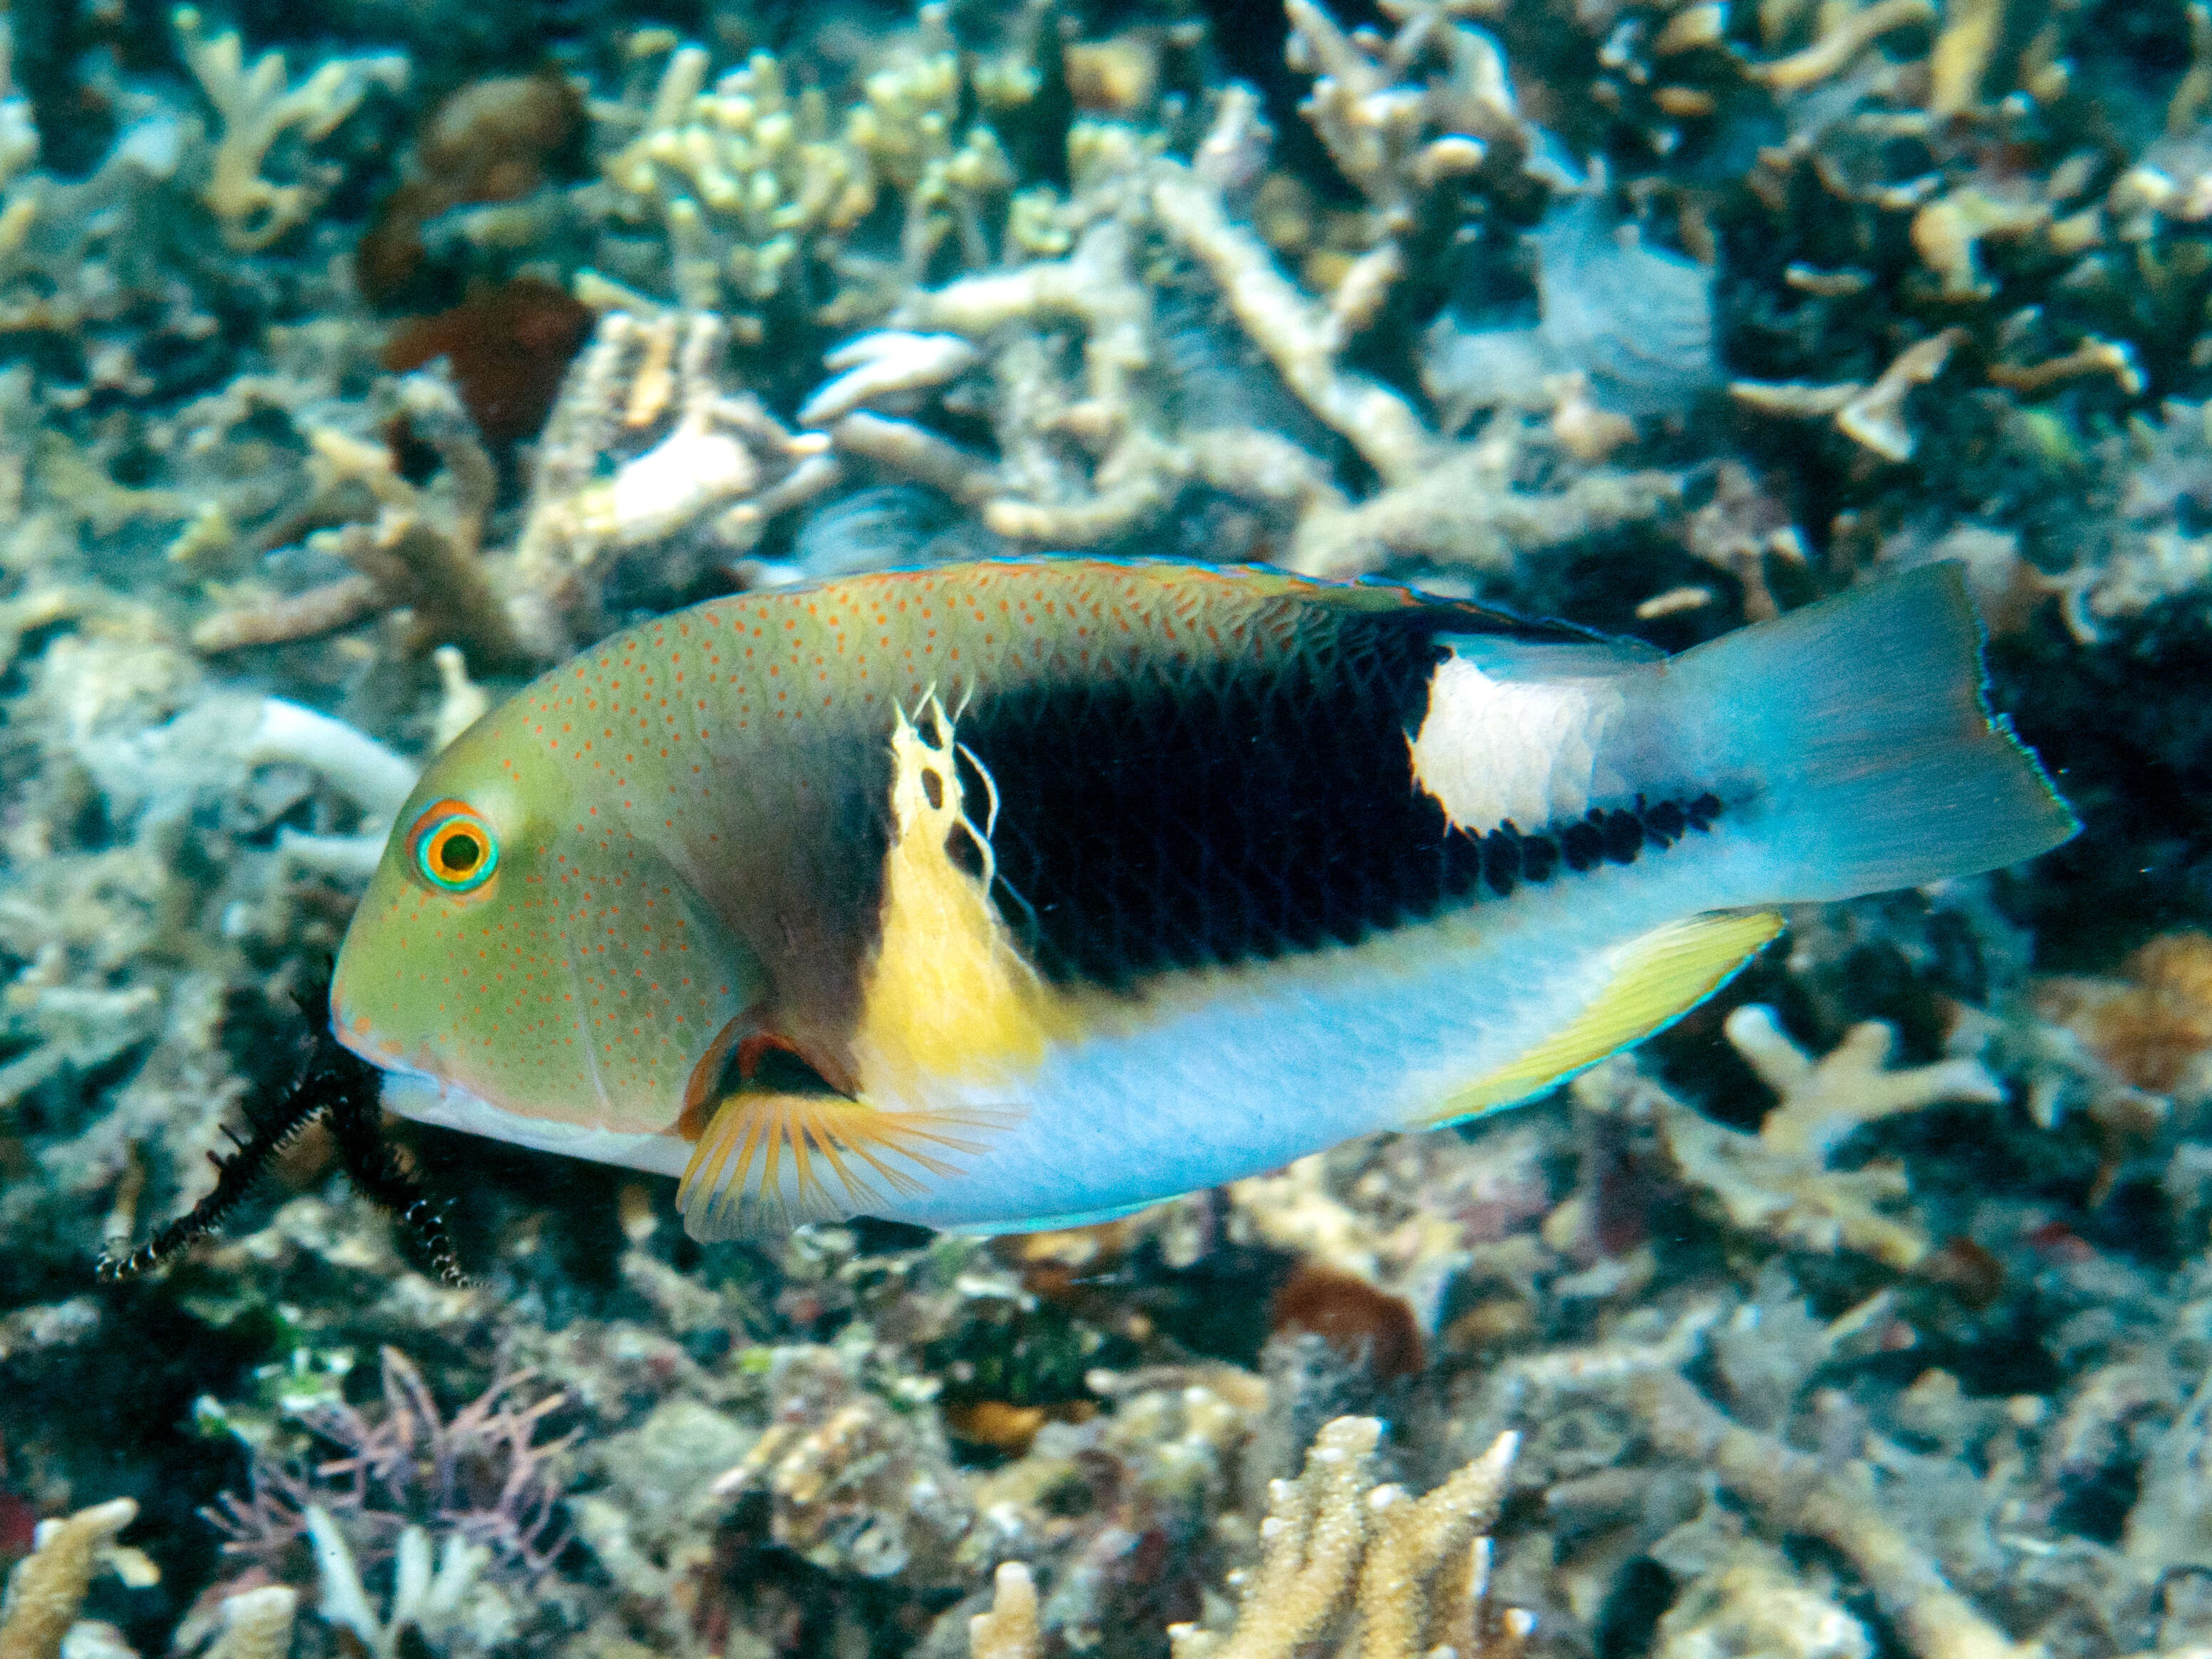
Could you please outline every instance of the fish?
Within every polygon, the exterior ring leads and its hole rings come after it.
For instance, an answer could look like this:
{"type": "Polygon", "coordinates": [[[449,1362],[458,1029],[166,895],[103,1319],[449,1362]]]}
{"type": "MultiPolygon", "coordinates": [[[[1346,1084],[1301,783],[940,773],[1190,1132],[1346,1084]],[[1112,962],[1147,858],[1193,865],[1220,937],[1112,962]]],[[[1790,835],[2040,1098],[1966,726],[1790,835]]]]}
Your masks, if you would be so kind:
{"type": "Polygon", "coordinates": [[[944,564],[723,597],[618,632],[495,708],[432,760],[401,812],[335,961],[330,1014],[337,1039],[385,1071],[385,1104],[402,1115],[548,1151],[673,1176],[686,1230],[709,1241],[857,1214],[982,1234],[1079,1224],[1271,1169],[1352,1137],[1455,1123],[1525,1100],[1674,1021],[1721,987],[1783,931],[1782,907],[1934,883],[2020,862],[2064,842],[2077,824],[2034,757],[1987,705],[1978,622],[1958,567],[1939,563],[1860,587],[1678,653],[1377,582],[1328,583],[1267,568],[1060,557],[944,564]]]}

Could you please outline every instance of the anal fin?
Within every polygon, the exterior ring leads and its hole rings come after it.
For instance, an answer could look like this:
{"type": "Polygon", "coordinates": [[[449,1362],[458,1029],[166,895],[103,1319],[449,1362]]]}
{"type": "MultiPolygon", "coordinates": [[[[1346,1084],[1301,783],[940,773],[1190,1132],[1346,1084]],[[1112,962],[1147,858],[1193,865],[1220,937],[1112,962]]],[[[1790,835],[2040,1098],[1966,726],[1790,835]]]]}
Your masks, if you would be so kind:
{"type": "Polygon", "coordinates": [[[894,1111],[831,1092],[741,1090],[721,1101],[696,1145],[679,1184],[677,1201],[689,1234],[704,1243],[751,1237],[804,1223],[872,1212],[890,1200],[922,1192],[932,1180],[958,1175],[963,1161],[985,1153],[990,1134],[1019,1115],[986,1109],[894,1111]]]}
{"type": "Polygon", "coordinates": [[[1782,931],[1784,920],[1775,912],[1704,915],[1666,925],[1629,943],[1616,953],[1613,974],[1599,994],[1567,1024],[1503,1066],[1454,1093],[1420,1123],[1425,1127],[1450,1124],[1528,1097],[1667,1026],[1719,988],[1782,931]]]}

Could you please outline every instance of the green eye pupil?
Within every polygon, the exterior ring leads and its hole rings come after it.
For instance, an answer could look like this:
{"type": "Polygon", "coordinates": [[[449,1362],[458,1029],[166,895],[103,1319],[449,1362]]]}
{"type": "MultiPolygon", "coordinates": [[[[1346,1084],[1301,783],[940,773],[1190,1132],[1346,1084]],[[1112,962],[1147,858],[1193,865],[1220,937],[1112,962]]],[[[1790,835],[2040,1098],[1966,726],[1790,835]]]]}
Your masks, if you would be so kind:
{"type": "Polygon", "coordinates": [[[474,842],[463,836],[456,836],[447,840],[440,848],[439,861],[444,869],[456,874],[465,874],[478,862],[479,852],[474,842]]]}

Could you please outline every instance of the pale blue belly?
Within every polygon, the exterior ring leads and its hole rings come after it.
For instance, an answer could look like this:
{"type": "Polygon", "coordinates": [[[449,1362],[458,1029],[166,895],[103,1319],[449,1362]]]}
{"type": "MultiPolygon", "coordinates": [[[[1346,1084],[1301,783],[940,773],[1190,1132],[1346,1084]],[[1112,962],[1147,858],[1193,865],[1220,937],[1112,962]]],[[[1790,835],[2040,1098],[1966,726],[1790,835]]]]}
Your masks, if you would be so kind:
{"type": "Polygon", "coordinates": [[[1058,1047],[1018,1091],[1024,1115],[991,1136],[988,1153],[878,1212],[932,1226],[1006,1231],[1114,1211],[1267,1170],[1352,1137],[1424,1122],[1458,1091],[1516,1059],[1581,1012],[1607,983],[1617,949],[1655,927],[1733,898],[1741,862],[1717,838],[1706,859],[1601,869],[1503,901],[1480,901],[1457,918],[1292,962],[1187,979],[1152,1003],[1153,1018],[1058,1047]]]}

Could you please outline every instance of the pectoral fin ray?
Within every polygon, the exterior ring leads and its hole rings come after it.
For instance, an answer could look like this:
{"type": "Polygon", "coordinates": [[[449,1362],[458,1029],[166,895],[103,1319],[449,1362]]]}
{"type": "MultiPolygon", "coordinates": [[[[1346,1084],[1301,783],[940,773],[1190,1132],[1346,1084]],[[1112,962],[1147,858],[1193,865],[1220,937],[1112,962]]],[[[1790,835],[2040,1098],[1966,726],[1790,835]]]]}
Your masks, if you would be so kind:
{"type": "Polygon", "coordinates": [[[985,1154],[993,1134],[1019,1115],[986,1108],[893,1112],[835,1093],[742,1090],[721,1100],[694,1148],[678,1188],[678,1204],[690,1235],[704,1243],[749,1237],[805,1222],[848,1217],[924,1191],[931,1178],[952,1177],[966,1161],[985,1154]]]}

